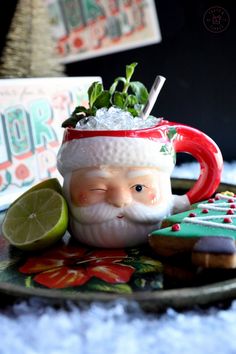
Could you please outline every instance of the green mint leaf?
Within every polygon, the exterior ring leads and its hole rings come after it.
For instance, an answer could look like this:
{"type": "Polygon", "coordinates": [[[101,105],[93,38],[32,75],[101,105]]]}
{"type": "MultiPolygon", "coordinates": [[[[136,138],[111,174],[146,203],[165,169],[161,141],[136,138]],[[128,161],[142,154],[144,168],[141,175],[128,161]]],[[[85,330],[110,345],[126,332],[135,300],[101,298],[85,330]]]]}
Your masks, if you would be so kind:
{"type": "Polygon", "coordinates": [[[96,99],[94,103],[94,106],[98,109],[104,107],[109,108],[111,105],[110,101],[111,97],[111,95],[109,91],[105,90],[96,98],[96,99]]]}
{"type": "Polygon", "coordinates": [[[126,77],[121,76],[116,78],[113,83],[108,90],[104,90],[103,84],[100,82],[95,82],[89,87],[88,91],[88,95],[89,103],[88,108],[81,106],[76,107],[72,114],[70,118],[63,122],[62,127],[75,127],[78,121],[89,116],[95,116],[97,109],[104,108],[102,107],[109,108],[114,106],[119,108],[130,112],[133,117],[139,116],[144,106],[147,102],[148,98],[148,92],[145,86],[141,82],[137,81],[130,81],[138,63],[134,62],[126,66],[126,77]],[[118,87],[121,86],[121,89],[118,87]]]}
{"type": "Polygon", "coordinates": [[[82,113],[80,112],[87,113],[88,111],[88,109],[86,107],[82,106],[77,106],[74,111],[73,111],[71,115],[73,116],[82,113]]]}
{"type": "Polygon", "coordinates": [[[117,77],[114,81],[114,82],[111,86],[109,90],[110,94],[112,95],[114,94],[119,83],[123,83],[124,87],[126,84],[126,78],[122,77],[117,77]]]}
{"type": "Polygon", "coordinates": [[[139,103],[143,104],[147,104],[146,103],[148,99],[148,92],[146,88],[141,82],[137,81],[134,81],[130,83],[130,88],[137,98],[139,103]]]}
{"type": "Polygon", "coordinates": [[[122,82],[125,86],[126,82],[126,78],[124,77],[118,77],[114,80],[115,81],[113,82],[119,84],[117,83],[122,82]]]}
{"type": "Polygon", "coordinates": [[[127,82],[130,82],[130,80],[134,72],[135,67],[139,64],[135,62],[131,64],[126,66],[126,78],[127,82]]]}
{"type": "Polygon", "coordinates": [[[143,110],[144,106],[145,105],[141,104],[138,103],[134,105],[134,107],[138,113],[138,116],[142,110],[143,110]]]}
{"type": "Polygon", "coordinates": [[[95,116],[96,114],[97,109],[94,105],[93,107],[89,109],[87,114],[85,115],[88,116],[95,116]]]}
{"type": "Polygon", "coordinates": [[[72,116],[64,121],[62,124],[63,129],[64,128],[69,127],[73,127],[75,128],[78,121],[84,118],[86,116],[83,114],[79,114],[75,116],[72,116]]]}
{"type": "Polygon", "coordinates": [[[93,107],[94,103],[100,94],[102,93],[103,89],[103,85],[99,82],[94,82],[89,88],[88,90],[89,104],[91,108],[93,107]]]}
{"type": "Polygon", "coordinates": [[[134,107],[136,103],[137,104],[138,102],[138,98],[134,95],[128,95],[126,101],[126,106],[129,106],[134,107]]]}
{"type": "Polygon", "coordinates": [[[117,91],[114,93],[113,100],[113,104],[117,107],[122,108],[120,109],[124,109],[127,97],[127,94],[126,93],[122,93],[117,91]]]}
{"type": "Polygon", "coordinates": [[[111,96],[112,95],[113,95],[119,82],[117,81],[115,81],[111,86],[109,90],[111,96]]]}
{"type": "MultiPolygon", "coordinates": [[[[114,82],[115,85],[116,83],[115,89],[116,91],[117,86],[119,83],[123,83],[123,88],[122,92],[125,92],[126,84],[126,79],[123,77],[117,77],[114,82]]],[[[113,95],[115,92],[114,90],[113,95]]]]}
{"type": "Polygon", "coordinates": [[[135,117],[139,116],[139,113],[136,109],[132,107],[128,107],[127,110],[133,117],[135,117]]]}

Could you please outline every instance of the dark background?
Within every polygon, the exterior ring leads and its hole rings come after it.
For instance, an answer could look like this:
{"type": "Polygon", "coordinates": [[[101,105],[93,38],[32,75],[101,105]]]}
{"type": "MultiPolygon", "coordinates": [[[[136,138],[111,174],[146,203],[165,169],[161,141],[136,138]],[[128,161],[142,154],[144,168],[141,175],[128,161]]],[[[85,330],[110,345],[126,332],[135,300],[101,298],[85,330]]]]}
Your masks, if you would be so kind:
{"type": "MultiPolygon", "coordinates": [[[[135,61],[139,63],[135,73],[135,79],[142,81],[150,89],[156,75],[160,74],[168,78],[151,114],[164,117],[165,119],[189,124],[203,131],[213,138],[221,149],[225,160],[236,160],[236,37],[236,1],[159,0],[155,0],[162,34],[162,42],[158,44],[81,61],[66,65],[66,75],[71,76],[101,75],[105,86],[109,86],[115,77],[124,75],[125,65],[135,61]],[[203,17],[206,10],[212,6],[221,6],[229,13],[230,23],[227,29],[221,33],[213,33],[206,29],[203,23],[203,17]]],[[[8,0],[0,3],[0,50],[2,50],[17,0],[8,0]]],[[[187,159],[181,156],[181,161],[187,159]]]]}

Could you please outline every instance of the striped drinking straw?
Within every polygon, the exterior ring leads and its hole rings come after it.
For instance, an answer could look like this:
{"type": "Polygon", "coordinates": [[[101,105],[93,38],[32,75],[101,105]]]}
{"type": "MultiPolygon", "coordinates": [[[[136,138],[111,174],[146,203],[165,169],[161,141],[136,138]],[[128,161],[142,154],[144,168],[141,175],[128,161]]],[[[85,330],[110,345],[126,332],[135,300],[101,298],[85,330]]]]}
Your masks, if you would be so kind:
{"type": "Polygon", "coordinates": [[[157,76],[151,89],[149,95],[148,100],[140,115],[141,118],[145,120],[147,119],[154,105],[159,94],[166,79],[165,77],[161,76],[157,76]]]}

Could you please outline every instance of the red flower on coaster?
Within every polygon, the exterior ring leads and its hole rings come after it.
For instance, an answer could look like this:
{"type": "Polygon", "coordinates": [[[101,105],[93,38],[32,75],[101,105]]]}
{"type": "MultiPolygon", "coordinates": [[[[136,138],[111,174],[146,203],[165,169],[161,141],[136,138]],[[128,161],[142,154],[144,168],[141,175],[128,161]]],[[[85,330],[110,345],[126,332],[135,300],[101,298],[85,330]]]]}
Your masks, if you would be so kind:
{"type": "Polygon", "coordinates": [[[19,270],[23,273],[28,274],[34,274],[33,278],[36,282],[49,288],[65,288],[75,286],[80,286],[88,282],[91,278],[95,277],[111,284],[122,283],[128,282],[135,270],[134,267],[120,263],[128,256],[125,251],[121,249],[92,250],[79,246],[66,246],[64,245],[53,250],[45,252],[42,256],[31,257],[26,262],[19,270]]]}
{"type": "Polygon", "coordinates": [[[29,170],[26,165],[22,164],[19,164],[16,169],[15,172],[16,177],[20,180],[25,180],[28,176],[29,178],[30,173],[29,170]]]}

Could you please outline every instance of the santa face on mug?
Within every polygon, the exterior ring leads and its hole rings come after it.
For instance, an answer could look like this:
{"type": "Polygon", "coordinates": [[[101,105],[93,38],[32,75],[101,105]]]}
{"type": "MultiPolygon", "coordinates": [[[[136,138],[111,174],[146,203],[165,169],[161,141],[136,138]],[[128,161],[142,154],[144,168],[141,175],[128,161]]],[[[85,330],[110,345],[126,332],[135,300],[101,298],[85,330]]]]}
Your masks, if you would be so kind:
{"type": "Polygon", "coordinates": [[[172,196],[170,182],[169,173],[153,167],[145,167],[105,166],[80,168],[72,172],[68,172],[64,177],[64,193],[68,202],[71,216],[70,221],[71,229],[74,236],[82,242],[93,246],[106,247],[127,247],[143,243],[147,241],[148,233],[159,226],[162,219],[170,213],[172,205],[172,196]]]}

